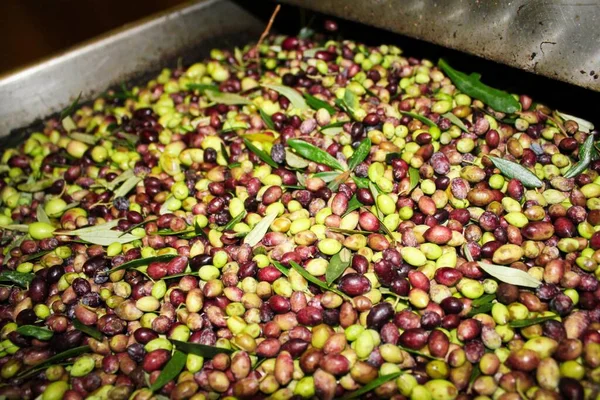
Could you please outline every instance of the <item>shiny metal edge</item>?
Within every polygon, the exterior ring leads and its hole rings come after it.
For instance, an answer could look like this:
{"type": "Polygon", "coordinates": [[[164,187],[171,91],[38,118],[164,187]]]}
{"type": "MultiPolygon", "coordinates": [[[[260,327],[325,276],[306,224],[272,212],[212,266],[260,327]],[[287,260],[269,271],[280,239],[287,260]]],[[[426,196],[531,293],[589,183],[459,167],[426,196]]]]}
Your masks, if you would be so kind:
{"type": "Polygon", "coordinates": [[[491,1],[449,0],[282,0],[280,1],[338,17],[367,24],[451,48],[596,91],[600,90],[600,0],[497,0],[491,1]]]}
{"type": "Polygon", "coordinates": [[[224,36],[231,37],[238,35],[240,40],[247,42],[258,36],[264,27],[263,23],[234,2],[227,0],[200,0],[155,15],[115,30],[70,49],[62,53],[23,69],[0,76],[0,138],[9,135],[11,130],[27,126],[38,119],[46,117],[66,107],[82,92],[82,101],[91,99],[108,88],[142,73],[157,69],[167,61],[195,50],[202,45],[224,36]]]}

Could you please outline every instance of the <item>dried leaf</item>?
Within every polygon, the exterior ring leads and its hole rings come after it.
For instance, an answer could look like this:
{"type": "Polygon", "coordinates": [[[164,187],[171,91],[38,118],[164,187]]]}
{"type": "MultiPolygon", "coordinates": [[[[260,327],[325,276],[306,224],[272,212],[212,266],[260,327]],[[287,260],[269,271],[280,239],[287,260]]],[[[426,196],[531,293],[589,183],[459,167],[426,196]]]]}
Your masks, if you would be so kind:
{"type": "Polygon", "coordinates": [[[542,284],[541,282],[526,272],[518,269],[485,263],[480,261],[478,264],[480,268],[493,277],[502,282],[524,287],[536,288],[542,284]]]}
{"type": "Polygon", "coordinates": [[[272,212],[264,217],[261,221],[257,223],[251,231],[246,235],[244,239],[244,243],[249,245],[252,247],[259,243],[264,237],[273,221],[277,218],[278,214],[277,212],[272,212]]]}
{"type": "Polygon", "coordinates": [[[498,168],[506,177],[511,178],[517,179],[522,182],[523,185],[529,188],[538,188],[543,186],[542,182],[536,175],[526,168],[519,164],[508,160],[496,157],[488,156],[496,168],[498,168]]]}
{"type": "Polygon", "coordinates": [[[267,84],[263,84],[262,86],[275,91],[284,96],[288,99],[294,108],[301,110],[306,110],[310,108],[300,93],[294,89],[290,87],[279,85],[267,84]]]}

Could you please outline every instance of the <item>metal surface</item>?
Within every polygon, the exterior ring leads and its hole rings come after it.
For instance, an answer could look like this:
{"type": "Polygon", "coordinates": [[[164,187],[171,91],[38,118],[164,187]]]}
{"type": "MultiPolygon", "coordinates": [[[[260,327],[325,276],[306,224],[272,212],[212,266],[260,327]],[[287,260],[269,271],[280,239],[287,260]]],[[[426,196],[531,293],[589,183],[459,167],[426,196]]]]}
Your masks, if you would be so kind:
{"type": "Polygon", "coordinates": [[[50,115],[68,106],[81,92],[83,100],[92,98],[108,88],[143,73],[154,71],[180,56],[185,56],[187,62],[200,59],[210,47],[245,43],[258,37],[265,25],[238,5],[228,0],[205,0],[189,4],[123,27],[52,58],[22,70],[0,77],[0,138],[9,134],[11,130],[29,125],[36,120],[50,115]]]}
{"type": "Polygon", "coordinates": [[[280,0],[285,2],[342,18],[360,22],[469,53],[532,72],[594,90],[600,92],[600,1],[595,0],[381,0],[280,0]]]}

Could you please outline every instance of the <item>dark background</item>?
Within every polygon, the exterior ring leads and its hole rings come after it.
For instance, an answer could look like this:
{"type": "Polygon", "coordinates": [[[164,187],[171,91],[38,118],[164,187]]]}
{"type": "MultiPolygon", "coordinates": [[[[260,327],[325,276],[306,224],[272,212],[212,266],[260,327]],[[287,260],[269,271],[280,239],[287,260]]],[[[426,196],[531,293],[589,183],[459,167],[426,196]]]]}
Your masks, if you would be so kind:
{"type": "Polygon", "coordinates": [[[0,74],[51,55],[81,42],[128,23],[161,11],[187,2],[187,0],[0,0],[0,23],[2,27],[3,39],[0,48],[0,74]]]}

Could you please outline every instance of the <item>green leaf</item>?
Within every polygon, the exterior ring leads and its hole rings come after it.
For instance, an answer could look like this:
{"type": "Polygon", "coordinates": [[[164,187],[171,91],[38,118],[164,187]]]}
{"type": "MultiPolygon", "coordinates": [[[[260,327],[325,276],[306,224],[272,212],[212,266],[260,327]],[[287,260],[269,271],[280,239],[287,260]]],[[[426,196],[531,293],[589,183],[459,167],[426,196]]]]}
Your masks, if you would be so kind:
{"type": "Polygon", "coordinates": [[[115,198],[119,197],[123,197],[127,195],[130,191],[136,187],[138,183],[142,182],[142,177],[134,176],[129,177],[127,180],[126,179],[123,183],[118,189],[114,191],[114,196],[115,198]]]}
{"type": "Polygon", "coordinates": [[[278,214],[277,212],[272,212],[261,219],[261,221],[257,223],[251,231],[246,235],[244,239],[244,243],[249,245],[252,247],[259,243],[264,237],[273,221],[277,218],[278,214]]]}
{"type": "Polygon", "coordinates": [[[82,95],[81,91],[76,99],[71,103],[68,107],[61,111],[59,120],[60,119],[61,121],[68,116],[72,115],[73,113],[77,108],[82,95]]]}
{"type": "Polygon", "coordinates": [[[419,170],[415,168],[411,167],[410,166],[408,172],[410,185],[407,194],[413,191],[419,183],[420,177],[419,170]]]}
{"type": "Polygon", "coordinates": [[[557,315],[553,315],[551,316],[547,316],[543,317],[533,318],[521,320],[516,320],[509,322],[509,326],[513,328],[522,328],[542,323],[546,321],[552,320],[557,318],[557,315]]]}
{"type": "Polygon", "coordinates": [[[234,351],[229,349],[206,345],[194,343],[185,342],[171,339],[171,343],[179,350],[187,354],[192,354],[200,356],[206,359],[210,359],[217,355],[222,353],[229,354],[233,353],[234,351]]]}
{"type": "Polygon", "coordinates": [[[110,182],[106,184],[106,188],[112,191],[114,191],[118,186],[132,177],[134,177],[134,170],[133,172],[132,168],[121,173],[115,178],[110,182]]]}
{"type": "Polygon", "coordinates": [[[222,155],[222,156],[227,163],[229,163],[229,154],[227,152],[226,148],[223,143],[220,144],[220,148],[222,155]]]}
{"type": "Polygon", "coordinates": [[[42,205],[40,203],[36,209],[36,217],[39,222],[43,222],[49,224],[51,224],[51,222],[42,205]]]}
{"type": "Polygon", "coordinates": [[[322,129],[321,132],[323,135],[328,136],[336,136],[343,132],[345,130],[341,127],[332,127],[330,128],[322,129]]]}
{"type": "Polygon", "coordinates": [[[582,145],[579,150],[579,161],[570,168],[564,175],[565,178],[573,178],[577,176],[586,170],[589,166],[590,162],[598,158],[598,153],[594,145],[594,135],[589,135],[586,139],[582,145]]]}
{"type": "Polygon", "coordinates": [[[352,171],[359,164],[365,160],[368,156],[370,152],[371,148],[371,141],[369,138],[365,138],[359,145],[355,150],[353,154],[348,161],[348,169],[352,171]]]}
{"type": "Polygon", "coordinates": [[[421,122],[430,127],[437,127],[437,124],[433,122],[433,121],[426,117],[416,113],[404,111],[399,111],[404,115],[409,116],[421,122]]]}
{"type": "Polygon", "coordinates": [[[472,317],[478,314],[484,314],[488,313],[492,310],[493,306],[493,303],[489,303],[480,305],[480,306],[472,308],[467,315],[468,317],[472,317]]]}
{"type": "Polygon", "coordinates": [[[319,178],[323,180],[324,182],[328,183],[332,181],[338,177],[341,173],[336,171],[326,171],[324,172],[316,173],[312,176],[315,178],[319,178]]]}
{"type": "Polygon", "coordinates": [[[325,101],[321,100],[314,96],[308,93],[304,93],[304,98],[306,99],[306,103],[314,110],[325,109],[331,116],[335,115],[336,111],[336,109],[328,103],[325,101]]]}
{"type": "Polygon", "coordinates": [[[337,121],[324,126],[318,129],[321,131],[332,128],[340,128],[342,127],[347,123],[351,121],[337,121]]]}
{"type": "Polygon", "coordinates": [[[474,307],[479,307],[485,304],[491,304],[494,299],[496,299],[496,295],[494,294],[487,294],[485,295],[480,297],[472,301],[471,304],[474,307]]]}
{"type": "Polygon", "coordinates": [[[283,275],[288,276],[289,276],[289,269],[285,267],[280,263],[274,260],[272,260],[272,263],[274,267],[280,271],[283,275]]]}
{"type": "Polygon", "coordinates": [[[352,178],[356,184],[358,188],[369,188],[369,183],[371,181],[367,178],[362,178],[354,176],[352,178]]]}
{"type": "Polygon", "coordinates": [[[70,133],[68,136],[72,139],[91,145],[95,145],[98,141],[100,139],[94,136],[94,135],[82,133],[74,132],[75,133],[70,133]]]}
{"type": "Polygon", "coordinates": [[[344,212],[344,216],[357,209],[363,206],[363,204],[358,200],[356,195],[352,195],[354,196],[349,200],[347,208],[345,214],[344,212]]]}
{"type": "Polygon", "coordinates": [[[268,129],[275,130],[275,126],[273,121],[271,117],[265,112],[261,109],[259,109],[259,112],[261,117],[268,129]]]}
{"type": "Polygon", "coordinates": [[[571,120],[577,122],[579,129],[577,130],[587,133],[591,132],[594,128],[594,124],[588,121],[568,114],[556,111],[556,114],[562,118],[565,121],[571,120]]]}
{"type": "MultiPolygon", "coordinates": [[[[67,231],[60,231],[55,233],[62,235],[67,235],[76,236],[81,234],[85,234],[97,231],[109,230],[117,226],[119,222],[119,219],[115,219],[108,222],[98,225],[81,228],[75,230],[67,231]]],[[[123,232],[118,232],[121,233],[123,232]]]]}
{"type": "Polygon", "coordinates": [[[5,230],[14,231],[24,233],[28,233],[29,229],[29,226],[25,224],[9,224],[7,225],[0,225],[0,229],[1,228],[5,230]]]}
{"type": "Polygon", "coordinates": [[[338,160],[325,151],[311,144],[299,139],[289,139],[287,143],[291,147],[299,154],[303,157],[314,162],[322,164],[338,170],[343,171],[344,169],[338,160]]]}
{"type": "Polygon", "coordinates": [[[403,372],[397,372],[395,373],[389,374],[381,376],[365,385],[359,389],[355,391],[349,393],[342,397],[341,400],[348,400],[352,399],[361,398],[366,394],[376,389],[380,386],[390,381],[397,379],[403,372]]]}
{"type": "Polygon", "coordinates": [[[26,289],[33,279],[35,274],[29,273],[24,273],[16,271],[9,270],[5,270],[0,272],[0,282],[6,283],[7,282],[16,284],[26,289]]]}
{"type": "Polygon", "coordinates": [[[4,249],[4,259],[1,265],[3,266],[7,264],[9,260],[11,251],[16,248],[19,247],[24,240],[30,236],[28,235],[22,235],[18,237],[17,238],[18,232],[17,234],[13,234],[12,241],[4,249]]]}
{"type": "Polygon", "coordinates": [[[347,248],[343,248],[340,252],[332,256],[326,271],[326,281],[329,286],[338,278],[339,278],[350,264],[351,260],[351,252],[347,248]]]}
{"type": "Polygon", "coordinates": [[[275,91],[284,96],[288,99],[294,108],[301,110],[306,110],[310,108],[300,93],[294,89],[290,87],[279,85],[267,84],[263,84],[262,86],[275,91]]]}
{"type": "Polygon", "coordinates": [[[47,359],[41,363],[34,366],[28,369],[24,370],[20,374],[16,375],[21,378],[29,377],[51,365],[57,364],[57,363],[66,359],[73,358],[85,353],[91,352],[90,346],[86,345],[70,349],[55,355],[47,359]]]}
{"type": "Polygon", "coordinates": [[[246,98],[236,94],[230,93],[225,93],[217,91],[211,90],[206,90],[205,93],[206,97],[212,102],[228,105],[248,105],[253,103],[246,98]]]}
{"type": "Polygon", "coordinates": [[[304,58],[313,58],[315,57],[317,52],[321,51],[325,51],[328,50],[324,47],[315,47],[305,50],[304,50],[302,54],[304,58]]]}
{"type": "Polygon", "coordinates": [[[455,115],[451,112],[446,113],[441,116],[451,121],[454,125],[458,126],[462,131],[468,132],[468,129],[464,123],[455,115]]]}
{"type": "Polygon", "coordinates": [[[386,154],[386,163],[389,164],[395,159],[401,159],[401,156],[402,154],[398,152],[394,152],[386,154]]]}
{"type": "Polygon", "coordinates": [[[178,256],[171,254],[166,254],[164,255],[157,256],[151,257],[141,258],[129,261],[122,264],[109,270],[109,274],[110,273],[122,270],[127,270],[144,266],[148,265],[154,262],[167,262],[178,256]]]}
{"type": "Polygon", "coordinates": [[[243,211],[236,216],[236,217],[231,219],[222,229],[223,230],[231,230],[237,224],[245,217],[246,213],[247,212],[243,211]]]}
{"type": "Polygon", "coordinates": [[[506,92],[488,86],[480,82],[480,74],[474,74],[468,75],[452,68],[444,59],[439,59],[438,66],[442,69],[457,88],[464,93],[481,101],[497,111],[511,114],[521,110],[521,105],[513,96],[506,92]]]}
{"type": "Polygon", "coordinates": [[[18,189],[23,192],[33,193],[42,191],[50,187],[54,183],[54,179],[48,179],[44,179],[36,181],[29,183],[24,183],[17,186],[18,189]]]}
{"type": "Polygon", "coordinates": [[[123,244],[129,243],[134,241],[140,239],[140,238],[131,234],[117,231],[109,230],[98,230],[95,231],[84,233],[78,235],[81,240],[90,243],[104,246],[108,246],[113,243],[117,242],[123,244]]]}
{"type": "Polygon", "coordinates": [[[328,227],[327,230],[338,233],[340,233],[348,235],[360,234],[365,235],[369,235],[373,233],[374,232],[360,230],[352,229],[347,229],[331,227],[328,227]]]}
{"type": "Polygon", "coordinates": [[[379,194],[379,190],[378,188],[373,182],[369,181],[369,189],[373,198],[374,203],[373,207],[375,208],[376,212],[375,216],[381,221],[381,219],[383,216],[383,214],[379,209],[377,205],[377,201],[379,194]]]}
{"type": "Polygon", "coordinates": [[[538,188],[543,186],[542,182],[536,175],[526,168],[519,164],[508,160],[496,157],[488,156],[496,168],[498,168],[506,177],[511,178],[517,179],[522,182],[523,185],[529,188],[538,188]]]}
{"type": "Polygon", "coordinates": [[[16,332],[24,336],[33,337],[39,340],[44,341],[50,340],[53,336],[53,331],[49,330],[49,329],[33,325],[22,325],[16,329],[16,332]]]}
{"type": "Polygon", "coordinates": [[[99,341],[103,341],[103,336],[101,332],[100,332],[96,329],[90,326],[85,325],[80,321],[77,319],[73,319],[72,322],[73,326],[78,330],[99,341]]]}
{"type": "Polygon", "coordinates": [[[312,275],[307,271],[295,262],[290,260],[290,266],[295,270],[308,281],[312,283],[317,286],[323,290],[332,292],[337,294],[342,297],[347,298],[345,294],[338,290],[334,288],[330,287],[324,282],[312,275]]]}
{"type": "Polygon", "coordinates": [[[151,391],[155,391],[161,388],[171,381],[175,379],[184,368],[186,364],[187,356],[183,352],[176,350],[170,359],[167,363],[163,368],[160,374],[155,381],[150,387],[151,391]]]}
{"type": "Polygon", "coordinates": [[[245,130],[249,128],[251,126],[247,123],[242,121],[234,121],[226,120],[220,132],[223,133],[235,131],[240,130],[245,130]]]}
{"type": "Polygon", "coordinates": [[[210,90],[214,92],[219,92],[219,90],[218,86],[210,84],[203,84],[191,83],[187,85],[187,89],[190,90],[197,90],[201,92],[202,93],[207,90],[210,90]]]}
{"type": "Polygon", "coordinates": [[[350,90],[346,89],[344,93],[344,97],[340,100],[335,103],[342,106],[346,111],[349,115],[350,114],[354,119],[356,111],[360,108],[360,104],[357,97],[355,93],[350,90]]]}
{"type": "Polygon", "coordinates": [[[297,155],[288,148],[285,148],[285,152],[286,154],[285,156],[287,165],[291,167],[292,168],[296,168],[300,169],[305,168],[309,165],[309,161],[297,155]]]}
{"type": "Polygon", "coordinates": [[[269,154],[252,144],[248,139],[244,138],[243,141],[247,148],[254,153],[264,162],[274,168],[278,168],[278,165],[272,158],[269,154]]]}
{"type": "Polygon", "coordinates": [[[541,282],[526,272],[515,268],[507,267],[486,263],[480,261],[478,264],[480,268],[493,277],[502,282],[524,287],[536,288],[542,284],[541,282]]]}
{"type": "Polygon", "coordinates": [[[299,32],[297,36],[298,36],[299,39],[303,40],[308,39],[314,35],[315,31],[312,29],[308,27],[303,27],[299,32]]]}

